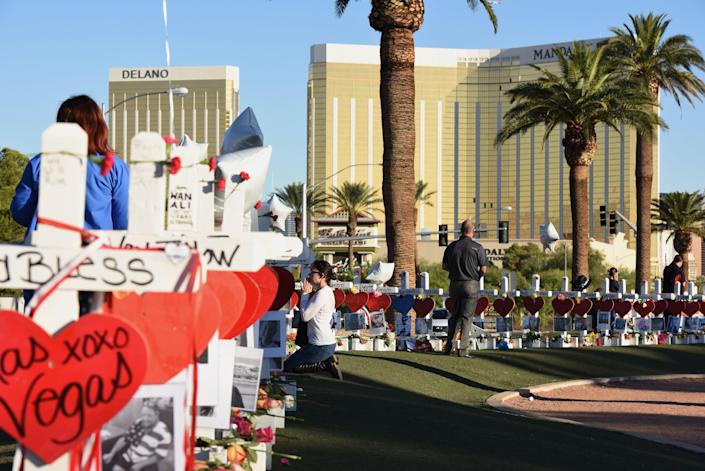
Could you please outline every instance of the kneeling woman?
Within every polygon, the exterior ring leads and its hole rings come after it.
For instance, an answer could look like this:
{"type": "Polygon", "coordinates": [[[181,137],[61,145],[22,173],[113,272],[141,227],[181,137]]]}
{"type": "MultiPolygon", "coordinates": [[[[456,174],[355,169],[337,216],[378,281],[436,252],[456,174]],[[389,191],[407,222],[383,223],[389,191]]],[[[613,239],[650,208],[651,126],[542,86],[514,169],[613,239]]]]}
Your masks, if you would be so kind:
{"type": "Polygon", "coordinates": [[[310,274],[302,283],[302,307],[301,320],[307,323],[308,344],[299,349],[286,360],[284,366],[285,371],[297,373],[328,371],[334,377],[342,380],[342,374],[333,356],[336,346],[336,341],[331,325],[332,316],[335,311],[335,300],[332,288],[329,286],[329,282],[335,278],[332,267],[327,261],[317,260],[312,264],[310,274]]]}

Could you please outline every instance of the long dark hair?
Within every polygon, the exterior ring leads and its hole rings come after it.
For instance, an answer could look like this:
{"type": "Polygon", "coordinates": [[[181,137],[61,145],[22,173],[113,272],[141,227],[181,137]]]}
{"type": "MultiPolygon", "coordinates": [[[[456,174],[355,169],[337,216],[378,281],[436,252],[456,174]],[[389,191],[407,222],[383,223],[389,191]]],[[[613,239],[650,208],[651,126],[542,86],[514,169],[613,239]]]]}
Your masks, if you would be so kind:
{"type": "Polygon", "coordinates": [[[324,277],[327,283],[330,283],[331,281],[336,279],[336,275],[331,264],[326,261],[322,260],[315,260],[311,266],[311,270],[316,270],[320,272],[322,277],[324,277]]]}
{"type": "Polygon", "coordinates": [[[57,113],[56,122],[68,122],[77,124],[88,134],[88,154],[106,154],[113,151],[108,143],[108,129],[104,119],[100,108],[94,100],[85,94],[71,97],[62,103],[57,113]]]}

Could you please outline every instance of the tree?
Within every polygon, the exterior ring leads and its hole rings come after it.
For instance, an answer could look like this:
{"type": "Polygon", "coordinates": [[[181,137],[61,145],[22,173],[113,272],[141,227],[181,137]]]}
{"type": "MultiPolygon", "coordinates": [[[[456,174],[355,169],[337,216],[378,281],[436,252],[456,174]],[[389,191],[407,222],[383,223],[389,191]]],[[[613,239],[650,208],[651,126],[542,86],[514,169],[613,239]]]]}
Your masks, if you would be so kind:
{"type": "Polygon", "coordinates": [[[692,243],[693,234],[705,239],[705,194],[699,192],[689,193],[684,191],[661,194],[660,199],[652,200],[652,217],[653,221],[652,230],[657,231],[667,230],[672,231],[667,240],[673,239],[674,250],[683,258],[683,270],[685,274],[685,281],[688,281],[688,271],[689,267],[688,258],[692,243]]]}
{"type": "MultiPolygon", "coordinates": [[[[630,24],[624,24],[622,28],[610,28],[615,36],[609,41],[610,54],[618,71],[648,90],[654,102],[658,99],[659,88],[671,94],[680,107],[681,96],[692,104],[694,98],[701,99],[705,92],[705,83],[693,74],[692,69],[705,70],[705,61],[701,53],[692,43],[691,38],[685,35],[677,35],[666,37],[666,31],[670,23],[666,15],[630,15],[630,24]]],[[[636,151],[637,226],[636,247],[636,269],[637,289],[650,278],[651,221],[650,216],[652,183],[653,179],[653,141],[654,129],[647,132],[637,132],[636,151]]]]}
{"type": "MultiPolygon", "coordinates": [[[[275,190],[275,194],[286,205],[293,209],[297,237],[301,238],[303,225],[306,221],[302,221],[303,215],[302,205],[303,187],[303,183],[299,182],[295,182],[275,190]]],[[[313,216],[317,214],[325,203],[327,198],[322,188],[319,187],[312,190],[308,187],[307,192],[307,212],[309,216],[313,216]]]]}
{"type": "MultiPolygon", "coordinates": [[[[348,213],[348,220],[346,226],[346,233],[348,237],[353,237],[356,233],[358,214],[367,210],[372,206],[381,202],[377,194],[377,190],[373,190],[370,186],[365,183],[361,182],[354,183],[345,181],[341,186],[332,188],[332,193],[331,200],[339,209],[348,213]]],[[[353,247],[354,241],[350,240],[348,243],[348,249],[349,267],[352,268],[355,262],[353,247]]]]}
{"type": "Polygon", "coordinates": [[[588,227],[588,170],[593,161],[597,146],[597,136],[595,130],[597,123],[605,123],[619,132],[618,122],[623,121],[641,130],[648,130],[661,121],[648,105],[654,105],[651,95],[631,82],[611,72],[603,58],[605,50],[602,46],[592,50],[589,45],[577,42],[566,53],[557,48],[560,72],[555,74],[541,67],[532,65],[540,74],[537,80],[519,84],[505,93],[510,96],[512,106],[504,115],[503,129],[497,135],[496,144],[500,144],[516,134],[541,124],[545,126],[544,141],[559,124],[565,124],[565,135],[562,141],[565,159],[571,169],[569,178],[572,216],[572,280],[581,274],[588,275],[589,232],[588,227]]]}
{"type": "MultiPolygon", "coordinates": [[[[390,281],[390,285],[398,285],[401,272],[413,273],[414,267],[415,227],[413,194],[408,190],[414,187],[415,128],[415,88],[414,65],[415,61],[414,34],[423,24],[425,7],[423,0],[371,0],[370,26],[381,33],[380,46],[380,94],[383,143],[383,179],[382,190],[385,213],[385,229],[389,262],[395,262],[394,275],[390,281]]],[[[469,7],[474,10],[480,2],[487,12],[496,32],[497,20],[489,0],[466,0],[469,7]]],[[[351,0],[335,0],[337,15],[342,15],[351,0]]],[[[410,276],[411,287],[415,287],[415,277],[410,276]]]]}
{"type": "Polygon", "coordinates": [[[9,207],[14,194],[15,189],[22,176],[24,169],[28,162],[27,156],[16,150],[9,148],[1,148],[0,154],[0,241],[5,243],[9,242],[14,243],[21,242],[24,236],[25,228],[15,222],[12,218],[9,207]]]}

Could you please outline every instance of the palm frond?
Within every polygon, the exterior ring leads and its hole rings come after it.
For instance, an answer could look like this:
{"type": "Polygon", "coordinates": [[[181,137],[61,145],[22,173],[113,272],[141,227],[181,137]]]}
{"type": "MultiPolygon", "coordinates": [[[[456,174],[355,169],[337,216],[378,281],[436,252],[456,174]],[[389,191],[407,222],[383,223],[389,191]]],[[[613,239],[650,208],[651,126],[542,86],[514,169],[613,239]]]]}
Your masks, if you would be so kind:
{"type": "Polygon", "coordinates": [[[350,0],[336,0],[335,4],[336,14],[338,16],[342,16],[348,6],[350,2],[350,0]]]}
{"type": "MultiPolygon", "coordinates": [[[[493,8],[492,3],[488,0],[479,0],[479,1],[483,6],[486,11],[493,26],[494,33],[496,34],[498,27],[498,20],[493,8]]],[[[478,0],[465,0],[467,4],[473,11],[477,8],[478,0]]]]}

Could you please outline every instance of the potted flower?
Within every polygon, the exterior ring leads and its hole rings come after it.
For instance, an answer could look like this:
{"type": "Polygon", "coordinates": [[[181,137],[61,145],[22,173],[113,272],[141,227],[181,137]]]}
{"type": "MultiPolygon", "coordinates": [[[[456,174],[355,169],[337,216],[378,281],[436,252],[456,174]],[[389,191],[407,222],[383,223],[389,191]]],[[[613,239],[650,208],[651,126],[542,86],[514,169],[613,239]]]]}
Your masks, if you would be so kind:
{"type": "Polygon", "coordinates": [[[378,336],[373,339],[373,351],[394,351],[396,346],[395,338],[395,334],[391,332],[386,333],[378,336]]]}
{"type": "Polygon", "coordinates": [[[531,331],[527,331],[524,335],[524,339],[523,346],[526,348],[543,348],[544,346],[541,340],[541,335],[537,332],[531,331]]]}

